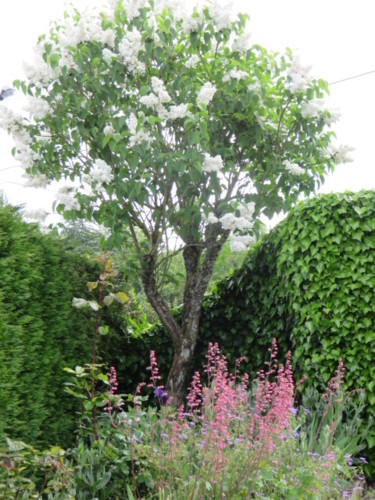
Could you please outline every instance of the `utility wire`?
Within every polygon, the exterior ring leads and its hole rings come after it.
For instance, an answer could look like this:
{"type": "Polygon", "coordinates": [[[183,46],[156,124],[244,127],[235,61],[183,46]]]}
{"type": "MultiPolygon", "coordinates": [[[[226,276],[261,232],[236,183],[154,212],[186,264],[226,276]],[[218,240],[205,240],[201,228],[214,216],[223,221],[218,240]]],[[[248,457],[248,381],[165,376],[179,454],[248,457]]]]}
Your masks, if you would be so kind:
{"type": "Polygon", "coordinates": [[[370,74],[375,73],[375,70],[371,70],[371,71],[356,75],[340,80],[329,83],[328,84],[328,85],[332,85],[344,82],[350,80],[362,77],[370,74]]]}

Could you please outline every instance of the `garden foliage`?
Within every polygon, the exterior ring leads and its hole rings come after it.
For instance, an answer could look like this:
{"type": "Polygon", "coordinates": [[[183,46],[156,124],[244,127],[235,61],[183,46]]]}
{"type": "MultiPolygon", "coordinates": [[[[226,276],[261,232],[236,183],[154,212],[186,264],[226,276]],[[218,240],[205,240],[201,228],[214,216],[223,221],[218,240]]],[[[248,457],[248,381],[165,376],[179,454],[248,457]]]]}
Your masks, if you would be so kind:
{"type": "MultiPolygon", "coordinates": [[[[351,193],[322,195],[302,203],[292,210],[288,217],[250,251],[241,268],[219,284],[214,292],[206,296],[201,319],[200,335],[193,367],[200,367],[209,341],[218,341],[232,368],[236,358],[243,355],[247,357],[246,369],[252,377],[262,364],[267,347],[275,335],[281,353],[291,349],[296,377],[306,375],[310,386],[319,387],[333,376],[340,356],[347,370],[345,379],[347,389],[365,388],[368,416],[375,416],[375,369],[372,361],[375,357],[375,312],[372,303],[375,284],[375,217],[375,192],[364,191],[355,194],[351,193]]],[[[162,370],[168,366],[171,354],[167,337],[161,326],[157,326],[143,335],[142,341],[148,346],[153,343],[162,370]]],[[[367,436],[368,447],[373,450],[375,443],[375,428],[367,436]]],[[[120,380],[123,369],[118,365],[120,380]]]]}

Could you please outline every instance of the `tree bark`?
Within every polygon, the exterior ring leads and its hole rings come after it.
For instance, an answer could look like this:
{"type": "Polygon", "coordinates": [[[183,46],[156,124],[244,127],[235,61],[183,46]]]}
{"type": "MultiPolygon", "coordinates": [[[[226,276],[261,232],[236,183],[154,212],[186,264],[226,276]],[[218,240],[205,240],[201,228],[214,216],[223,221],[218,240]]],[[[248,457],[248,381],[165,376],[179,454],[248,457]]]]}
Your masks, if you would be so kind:
{"type": "Polygon", "coordinates": [[[211,226],[206,242],[203,263],[201,261],[203,246],[193,241],[188,241],[183,253],[186,272],[182,321],[181,326],[177,323],[168,306],[158,291],[155,278],[156,258],[149,254],[144,257],[142,273],[142,280],[146,296],[170,335],[174,345],[174,359],[168,376],[167,387],[168,396],[172,396],[172,404],[177,407],[184,403],[186,391],[191,375],[191,367],[199,332],[199,324],[203,299],[213,272],[215,263],[222,247],[229,235],[229,231],[223,232],[219,227],[211,226]]]}

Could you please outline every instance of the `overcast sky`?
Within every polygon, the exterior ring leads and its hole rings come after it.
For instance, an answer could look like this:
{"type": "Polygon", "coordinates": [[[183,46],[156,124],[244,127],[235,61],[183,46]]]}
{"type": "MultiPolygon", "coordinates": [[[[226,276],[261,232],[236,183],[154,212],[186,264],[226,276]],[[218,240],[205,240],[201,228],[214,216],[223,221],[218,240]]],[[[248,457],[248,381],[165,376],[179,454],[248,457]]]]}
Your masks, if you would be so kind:
{"type": "MultiPolygon", "coordinates": [[[[315,0],[311,2],[296,0],[234,0],[235,10],[249,13],[252,42],[261,44],[268,49],[282,52],[287,46],[300,56],[301,63],[312,66],[311,76],[333,82],[375,70],[375,32],[373,25],[375,14],[375,2],[371,0],[351,0],[315,0]]],[[[338,166],[335,172],[328,177],[321,191],[326,192],[375,188],[375,162],[373,153],[375,105],[375,73],[329,86],[331,95],[328,105],[341,110],[341,121],[335,126],[339,142],[356,148],[351,155],[354,162],[338,166]]],[[[64,0],[15,0],[3,4],[0,19],[0,86],[12,83],[13,79],[22,78],[23,61],[32,59],[32,47],[38,36],[48,30],[49,22],[62,17],[64,9],[64,0]]],[[[26,203],[30,209],[43,207],[50,211],[54,197],[51,189],[42,193],[30,188],[21,188],[20,169],[14,168],[15,162],[10,153],[12,142],[4,132],[0,130],[0,187],[10,203],[17,204],[26,203]]],[[[93,5],[95,0],[78,0],[72,3],[78,7],[87,4],[93,5]]]]}

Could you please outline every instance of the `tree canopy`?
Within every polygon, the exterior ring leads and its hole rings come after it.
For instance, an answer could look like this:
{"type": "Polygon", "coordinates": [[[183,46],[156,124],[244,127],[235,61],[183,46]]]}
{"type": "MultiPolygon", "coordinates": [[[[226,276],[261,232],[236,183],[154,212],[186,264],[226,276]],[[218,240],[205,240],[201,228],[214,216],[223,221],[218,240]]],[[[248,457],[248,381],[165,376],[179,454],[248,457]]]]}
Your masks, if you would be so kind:
{"type": "MultiPolygon", "coordinates": [[[[310,194],[341,159],[345,150],[335,147],[330,126],[337,116],[324,108],[323,96],[327,93],[327,82],[309,78],[308,72],[290,52],[280,55],[250,44],[244,14],[234,18],[228,9],[217,0],[184,12],[181,2],[130,0],[121,2],[109,1],[104,11],[70,12],[37,42],[35,62],[28,67],[27,80],[15,83],[28,97],[28,116],[5,115],[6,126],[16,139],[15,154],[22,162],[33,181],[44,185],[53,180],[66,180],[55,206],[68,219],[85,218],[102,224],[112,245],[121,245],[125,230],[132,237],[140,259],[142,280],[147,297],[171,335],[178,358],[188,366],[196,343],[201,303],[222,246],[229,238],[232,250],[244,250],[253,239],[254,222],[263,214],[269,217],[290,207],[301,195],[310,194]],[[156,276],[167,262],[166,253],[183,252],[186,275],[182,324],[177,324],[160,293],[156,276]]],[[[171,377],[176,393],[183,382],[176,375],[184,369],[172,366],[171,377]]]]}

